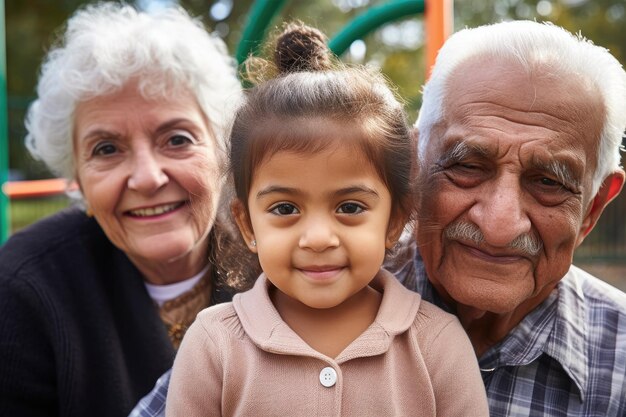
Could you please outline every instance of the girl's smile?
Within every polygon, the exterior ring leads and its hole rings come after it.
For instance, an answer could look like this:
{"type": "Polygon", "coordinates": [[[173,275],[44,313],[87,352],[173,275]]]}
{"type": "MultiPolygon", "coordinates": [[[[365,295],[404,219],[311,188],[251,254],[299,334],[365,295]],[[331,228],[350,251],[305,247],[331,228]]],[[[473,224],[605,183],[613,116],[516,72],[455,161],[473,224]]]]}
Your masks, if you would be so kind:
{"type": "Polygon", "coordinates": [[[301,272],[308,278],[317,283],[326,283],[330,281],[339,276],[347,267],[345,266],[313,266],[298,267],[300,268],[296,268],[301,272]]]}

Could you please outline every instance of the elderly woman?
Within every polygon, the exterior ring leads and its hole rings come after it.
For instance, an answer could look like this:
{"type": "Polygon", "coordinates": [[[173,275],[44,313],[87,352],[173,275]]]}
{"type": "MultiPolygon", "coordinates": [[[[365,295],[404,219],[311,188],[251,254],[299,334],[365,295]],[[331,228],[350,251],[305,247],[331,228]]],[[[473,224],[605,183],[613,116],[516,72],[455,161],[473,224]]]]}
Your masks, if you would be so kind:
{"type": "Polygon", "coordinates": [[[27,145],[32,154],[45,162],[52,171],[77,182],[83,209],[72,208],[46,219],[13,236],[0,251],[0,414],[14,416],[126,416],[139,399],[149,391],[158,377],[171,366],[177,344],[199,310],[230,298],[229,273],[237,268],[220,261],[234,259],[223,252],[235,246],[226,223],[217,212],[225,180],[221,172],[228,119],[241,94],[235,71],[223,43],[180,9],[169,9],[152,14],[141,13],[129,6],[105,3],[79,10],[69,21],[61,43],[47,55],[38,84],[38,98],[30,107],[27,118],[27,145]]]}

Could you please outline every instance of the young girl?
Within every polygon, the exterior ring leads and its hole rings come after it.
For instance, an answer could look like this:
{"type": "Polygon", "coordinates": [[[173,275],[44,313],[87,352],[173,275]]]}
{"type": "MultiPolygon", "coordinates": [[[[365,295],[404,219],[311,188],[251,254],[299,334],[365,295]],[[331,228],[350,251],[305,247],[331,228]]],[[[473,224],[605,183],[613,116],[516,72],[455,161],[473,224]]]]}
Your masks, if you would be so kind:
{"type": "Polygon", "coordinates": [[[381,77],[362,69],[343,68],[333,62],[322,34],[314,29],[292,23],[278,39],[274,58],[280,75],[254,88],[237,114],[232,131],[230,158],[237,196],[232,211],[250,250],[258,255],[263,272],[251,290],[236,296],[231,304],[219,305],[201,312],[184,339],[175,361],[167,403],[167,416],[488,416],[486,397],[472,347],[458,321],[401,286],[392,275],[381,268],[387,250],[392,248],[411,212],[411,143],[403,109],[381,77]]]}

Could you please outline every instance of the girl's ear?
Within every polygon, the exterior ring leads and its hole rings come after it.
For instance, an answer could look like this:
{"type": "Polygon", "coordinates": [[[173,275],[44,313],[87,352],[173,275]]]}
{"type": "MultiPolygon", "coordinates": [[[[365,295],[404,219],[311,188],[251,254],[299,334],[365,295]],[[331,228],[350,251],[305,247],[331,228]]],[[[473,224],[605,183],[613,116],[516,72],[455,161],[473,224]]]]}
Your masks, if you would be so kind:
{"type": "Polygon", "coordinates": [[[399,215],[394,215],[393,212],[389,222],[385,243],[385,247],[389,250],[393,248],[400,237],[405,227],[406,223],[403,216],[399,215]]]}
{"type": "Polygon", "coordinates": [[[248,214],[243,204],[239,199],[235,199],[231,204],[231,212],[234,219],[238,227],[244,241],[251,252],[257,253],[256,242],[248,214]]]}

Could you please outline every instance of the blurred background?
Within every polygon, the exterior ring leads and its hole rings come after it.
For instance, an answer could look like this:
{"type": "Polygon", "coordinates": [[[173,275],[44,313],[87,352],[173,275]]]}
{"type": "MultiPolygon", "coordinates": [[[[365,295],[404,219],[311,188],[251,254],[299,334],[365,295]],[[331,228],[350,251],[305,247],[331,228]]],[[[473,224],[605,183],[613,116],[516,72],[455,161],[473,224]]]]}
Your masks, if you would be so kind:
{"type": "MultiPolygon", "coordinates": [[[[53,177],[42,164],[30,158],[23,145],[25,133],[23,122],[25,110],[34,97],[36,81],[43,54],[54,44],[55,38],[68,16],[79,7],[90,2],[78,0],[5,0],[9,147],[9,180],[24,180],[43,179],[53,177]]],[[[626,64],[626,0],[458,0],[453,2],[454,12],[454,30],[504,20],[529,19],[552,22],[584,36],[609,49],[622,64],[626,64]]],[[[414,123],[421,103],[420,89],[425,80],[426,68],[424,53],[424,29],[423,14],[413,16],[386,24],[364,38],[353,42],[342,57],[344,61],[378,66],[397,87],[399,95],[405,99],[410,122],[414,123]]],[[[576,263],[626,290],[626,191],[608,207],[596,228],[576,253],[576,263]]],[[[127,0],[139,8],[148,9],[179,4],[203,21],[207,28],[220,35],[234,55],[248,18],[248,13],[253,2],[249,0],[127,0]]],[[[321,29],[331,38],[349,22],[369,9],[389,2],[389,0],[288,0],[270,23],[270,31],[286,20],[298,19],[321,29]]],[[[63,194],[42,198],[10,199],[12,233],[39,218],[67,206],[69,201],[63,194]]]]}

